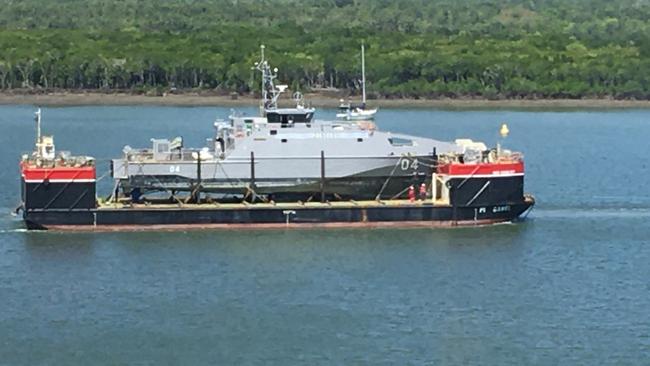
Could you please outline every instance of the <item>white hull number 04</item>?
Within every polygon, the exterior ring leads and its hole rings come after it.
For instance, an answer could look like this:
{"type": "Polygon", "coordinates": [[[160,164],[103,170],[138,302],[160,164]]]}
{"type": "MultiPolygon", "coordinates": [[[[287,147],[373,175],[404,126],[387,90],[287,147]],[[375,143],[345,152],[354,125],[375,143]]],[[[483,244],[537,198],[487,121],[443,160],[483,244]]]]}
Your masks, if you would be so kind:
{"type": "Polygon", "coordinates": [[[403,171],[410,169],[417,170],[419,165],[419,164],[417,159],[414,159],[411,161],[407,159],[402,159],[400,162],[400,166],[403,171]]]}

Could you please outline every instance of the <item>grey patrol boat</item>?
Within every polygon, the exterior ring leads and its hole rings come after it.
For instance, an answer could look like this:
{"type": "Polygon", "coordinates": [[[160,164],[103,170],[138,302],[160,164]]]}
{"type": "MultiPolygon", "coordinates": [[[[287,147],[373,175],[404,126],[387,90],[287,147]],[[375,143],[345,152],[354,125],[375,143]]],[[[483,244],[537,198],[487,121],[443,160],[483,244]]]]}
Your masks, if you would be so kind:
{"type": "Polygon", "coordinates": [[[116,189],[138,201],[143,195],[155,192],[170,195],[170,199],[185,195],[187,200],[213,199],[217,201],[227,199],[288,201],[389,199],[406,197],[409,189],[423,185],[430,187],[439,156],[468,153],[475,155],[487,150],[485,145],[467,140],[444,142],[432,139],[380,131],[372,121],[313,121],[314,109],[305,107],[300,95],[294,95],[298,105],[294,108],[278,108],[277,98],[287,87],[274,85],[277,69],[272,71],[262,49],[262,59],[255,65],[262,75],[262,94],[261,117],[248,117],[234,114],[227,120],[217,120],[214,124],[214,133],[204,148],[185,148],[181,139],[153,139],[151,148],[140,149],[124,148],[122,158],[112,160],[112,175],[116,182],[116,189]]]}

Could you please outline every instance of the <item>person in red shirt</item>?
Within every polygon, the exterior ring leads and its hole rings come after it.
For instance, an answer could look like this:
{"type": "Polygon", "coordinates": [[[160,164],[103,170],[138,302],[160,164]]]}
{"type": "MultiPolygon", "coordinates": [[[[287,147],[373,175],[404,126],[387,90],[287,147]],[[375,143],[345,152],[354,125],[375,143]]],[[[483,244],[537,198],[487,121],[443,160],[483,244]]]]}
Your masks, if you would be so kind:
{"type": "Polygon", "coordinates": [[[427,197],[427,188],[425,183],[422,183],[420,186],[419,191],[419,195],[421,200],[425,200],[427,197]]]}
{"type": "Polygon", "coordinates": [[[414,202],[416,197],[415,189],[413,185],[411,185],[408,189],[408,198],[410,202],[414,202]]]}

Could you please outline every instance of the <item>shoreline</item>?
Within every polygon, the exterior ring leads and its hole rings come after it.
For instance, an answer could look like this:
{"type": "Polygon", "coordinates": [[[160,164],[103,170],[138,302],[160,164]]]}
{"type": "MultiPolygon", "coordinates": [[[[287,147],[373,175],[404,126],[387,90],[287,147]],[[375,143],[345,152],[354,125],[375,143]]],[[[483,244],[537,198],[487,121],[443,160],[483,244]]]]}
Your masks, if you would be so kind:
{"type": "MultiPolygon", "coordinates": [[[[259,102],[256,98],[249,96],[239,96],[234,100],[230,96],[214,95],[202,95],[194,93],[176,94],[161,96],[151,96],[123,93],[99,93],[91,92],[81,93],[57,92],[44,94],[18,94],[0,93],[0,105],[36,105],[53,107],[98,105],[117,106],[121,105],[188,106],[257,107],[259,102]]],[[[382,108],[432,108],[455,109],[482,109],[515,108],[532,109],[539,108],[543,109],[552,108],[564,109],[635,108],[650,108],[650,100],[581,99],[516,99],[494,100],[466,98],[422,99],[405,98],[407,99],[375,99],[367,101],[370,106],[382,108]]],[[[339,98],[320,94],[305,94],[305,100],[313,106],[320,108],[337,108],[339,103],[339,98]]],[[[284,99],[282,105],[289,105],[289,99],[284,99]]]]}

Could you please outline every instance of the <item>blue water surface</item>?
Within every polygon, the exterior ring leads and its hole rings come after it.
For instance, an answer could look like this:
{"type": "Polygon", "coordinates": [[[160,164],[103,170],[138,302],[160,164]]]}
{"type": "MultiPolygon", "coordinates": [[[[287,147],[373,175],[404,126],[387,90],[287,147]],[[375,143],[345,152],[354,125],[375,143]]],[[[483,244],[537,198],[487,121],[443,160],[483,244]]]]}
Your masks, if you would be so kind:
{"type": "MultiPolygon", "coordinates": [[[[568,111],[381,109],[376,122],[381,129],[447,140],[466,137],[524,152],[526,159],[526,190],[536,196],[538,203],[526,222],[468,229],[430,229],[260,230],[73,234],[24,232],[20,219],[10,214],[19,202],[19,155],[32,149],[35,134],[31,106],[0,106],[0,182],[4,189],[0,197],[0,365],[177,364],[349,364],[512,365],[535,364],[562,365],[646,365],[650,357],[650,147],[650,110],[575,110],[568,111]],[[497,132],[504,121],[510,126],[511,135],[502,141],[497,132]]],[[[124,145],[148,146],[152,137],[184,136],[186,146],[202,146],[212,132],[212,121],[228,116],[229,108],[131,107],[97,107],[44,108],[44,131],[55,135],[56,148],[95,156],[99,161],[98,176],[108,172],[108,159],[119,155],[124,145]]],[[[319,118],[334,117],[335,110],[318,111],[319,118]]],[[[101,190],[111,189],[109,177],[100,182],[101,190]]]]}

